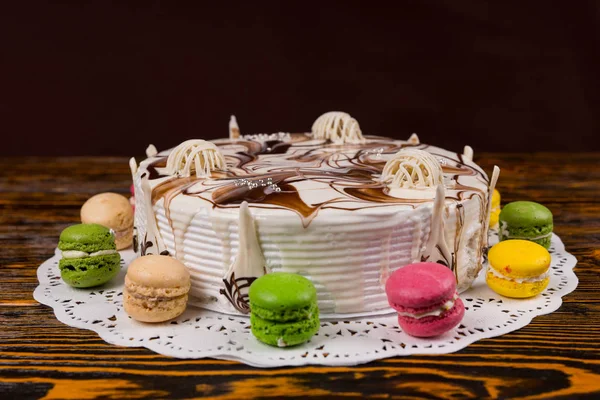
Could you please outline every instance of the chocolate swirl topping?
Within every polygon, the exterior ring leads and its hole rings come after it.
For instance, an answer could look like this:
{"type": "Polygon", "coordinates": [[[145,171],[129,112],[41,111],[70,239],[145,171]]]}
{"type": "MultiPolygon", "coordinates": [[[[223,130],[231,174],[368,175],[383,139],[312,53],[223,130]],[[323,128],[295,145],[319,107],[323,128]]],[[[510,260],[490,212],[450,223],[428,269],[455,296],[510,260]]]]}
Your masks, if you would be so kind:
{"type": "Polygon", "coordinates": [[[320,210],[328,209],[361,210],[378,207],[401,206],[413,208],[423,203],[433,202],[434,193],[423,190],[402,190],[392,191],[379,180],[386,161],[402,148],[409,147],[427,151],[434,155],[441,163],[446,189],[446,199],[463,200],[477,195],[484,199],[487,194],[488,177],[478,166],[457,154],[423,144],[416,144],[375,136],[366,136],[366,143],[337,145],[330,141],[316,140],[305,134],[291,134],[291,140],[287,142],[276,140],[265,141],[220,139],[214,141],[225,157],[229,171],[213,171],[209,178],[188,177],[178,178],[165,173],[167,151],[144,162],[152,185],[152,203],[164,199],[167,214],[172,199],[180,195],[197,197],[211,203],[213,208],[236,208],[246,200],[252,208],[277,208],[293,211],[301,218],[304,226],[308,226],[320,210]]]}

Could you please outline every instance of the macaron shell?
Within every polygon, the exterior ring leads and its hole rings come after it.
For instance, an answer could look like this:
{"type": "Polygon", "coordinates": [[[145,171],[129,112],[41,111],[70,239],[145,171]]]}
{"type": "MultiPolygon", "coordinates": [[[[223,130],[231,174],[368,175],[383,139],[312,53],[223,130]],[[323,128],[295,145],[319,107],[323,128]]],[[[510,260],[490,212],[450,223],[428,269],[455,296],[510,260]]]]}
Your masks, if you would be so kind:
{"type": "Polygon", "coordinates": [[[83,251],[89,253],[96,252],[102,250],[112,250],[116,249],[115,238],[108,228],[98,224],[77,224],[65,228],[61,233],[59,239],[58,248],[63,251],[72,250],[83,251]]]}
{"type": "Polygon", "coordinates": [[[545,248],[549,248],[551,244],[551,234],[553,230],[553,217],[551,211],[543,205],[534,202],[524,201],[518,201],[507,204],[500,213],[499,218],[499,238],[501,241],[515,239],[529,240],[539,244],[545,248]]]}
{"type": "Polygon", "coordinates": [[[510,278],[535,278],[545,273],[549,268],[551,261],[551,257],[547,250],[542,246],[530,241],[524,240],[506,240],[498,243],[491,248],[488,253],[488,259],[490,266],[501,274],[510,278]]]}
{"type": "Polygon", "coordinates": [[[495,292],[503,296],[514,298],[529,298],[537,295],[541,293],[545,290],[549,283],[550,278],[546,278],[542,280],[534,282],[518,282],[511,280],[504,279],[495,275],[490,272],[486,272],[486,281],[489,287],[495,292]]]}
{"type": "Polygon", "coordinates": [[[500,192],[496,189],[493,190],[493,191],[491,203],[492,209],[500,208],[501,201],[501,197],[500,192]]]}
{"type": "Polygon", "coordinates": [[[489,226],[492,228],[497,228],[499,225],[499,215],[501,210],[499,208],[497,209],[492,209],[490,213],[490,219],[489,226]]]}
{"type": "Polygon", "coordinates": [[[308,341],[313,335],[317,333],[320,327],[319,315],[316,313],[309,318],[304,320],[282,323],[265,320],[251,312],[250,320],[252,333],[258,340],[271,346],[284,347],[297,345],[308,341]]]}
{"type": "Polygon", "coordinates": [[[120,250],[126,249],[132,246],[133,244],[133,225],[132,227],[124,231],[118,232],[116,233],[115,240],[115,244],[117,249],[120,250]]]}
{"type": "Polygon", "coordinates": [[[456,279],[452,271],[448,268],[440,264],[424,262],[408,265],[397,270],[389,277],[386,283],[386,292],[390,306],[394,308],[400,308],[404,307],[416,309],[440,305],[453,297],[456,291],[456,279]]]}
{"type": "Polygon", "coordinates": [[[538,203],[527,201],[517,201],[506,204],[500,214],[500,220],[508,224],[509,227],[522,227],[539,226],[539,227],[553,224],[552,212],[546,207],[538,203]]]}
{"type": "Polygon", "coordinates": [[[178,288],[185,287],[189,288],[190,284],[190,274],[185,265],[176,259],[169,256],[157,255],[148,255],[139,257],[129,264],[126,278],[133,283],[142,286],[146,286],[154,288],[178,288]]]}
{"type": "Polygon", "coordinates": [[[261,276],[253,282],[249,289],[251,331],[258,340],[272,346],[284,347],[291,346],[306,342],[318,331],[320,326],[316,290],[311,281],[301,275],[288,273],[277,272],[261,276]]]}
{"type": "Polygon", "coordinates": [[[419,319],[403,316],[398,316],[398,321],[400,326],[404,332],[412,336],[419,337],[431,337],[438,336],[450,330],[456,326],[462,321],[465,312],[464,305],[461,299],[457,298],[452,308],[446,312],[439,316],[424,317],[419,319]]]}
{"type": "Polygon", "coordinates": [[[141,322],[145,322],[154,323],[167,321],[180,315],[185,311],[187,304],[188,294],[170,299],[163,299],[141,298],[133,295],[125,288],[123,292],[123,303],[125,312],[134,319],[141,322]]]}
{"type": "Polygon", "coordinates": [[[311,281],[301,275],[281,272],[275,272],[260,277],[253,282],[249,289],[249,299],[252,304],[264,309],[271,310],[275,313],[279,313],[288,310],[299,310],[316,304],[317,297],[316,290],[311,281]]]}
{"type": "Polygon", "coordinates": [[[83,223],[94,223],[102,225],[111,229],[118,233],[125,232],[117,238],[118,244],[118,248],[121,249],[131,246],[132,242],[129,231],[133,229],[133,219],[134,217],[133,210],[128,199],[120,194],[114,193],[102,193],[94,196],[87,200],[82,207],[80,213],[81,219],[83,223]]]}
{"type": "Polygon", "coordinates": [[[82,258],[68,259],[63,258],[59,262],[59,268],[61,272],[61,276],[64,281],[71,286],[78,288],[87,288],[101,285],[109,281],[117,275],[120,270],[120,256],[118,253],[108,255],[82,258]]]}
{"type": "Polygon", "coordinates": [[[136,320],[143,322],[162,322],[176,317],[183,313],[186,307],[191,284],[189,272],[184,264],[170,256],[148,255],[137,258],[129,265],[125,281],[124,297],[123,302],[126,313],[136,320]]]}
{"type": "Polygon", "coordinates": [[[489,223],[489,227],[494,229],[498,227],[499,219],[499,215],[501,211],[501,197],[499,191],[495,188],[492,195],[491,205],[490,218],[489,223]]]}
{"type": "Polygon", "coordinates": [[[500,221],[499,237],[500,241],[513,240],[528,240],[538,244],[547,249],[551,246],[551,236],[553,229],[553,225],[548,225],[540,227],[508,227],[504,222],[500,221]]]}

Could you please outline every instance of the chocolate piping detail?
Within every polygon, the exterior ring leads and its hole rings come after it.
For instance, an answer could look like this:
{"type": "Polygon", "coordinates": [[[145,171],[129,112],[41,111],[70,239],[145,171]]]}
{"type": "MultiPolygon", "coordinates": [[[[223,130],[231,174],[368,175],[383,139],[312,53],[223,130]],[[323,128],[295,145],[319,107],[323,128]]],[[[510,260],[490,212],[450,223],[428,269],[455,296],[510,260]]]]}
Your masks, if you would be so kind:
{"type": "Polygon", "coordinates": [[[256,229],[253,218],[249,210],[248,203],[244,201],[240,208],[238,229],[239,243],[238,252],[235,260],[230,266],[223,280],[226,289],[221,289],[220,293],[226,296],[231,303],[239,312],[246,313],[249,311],[248,300],[248,288],[253,281],[266,273],[266,262],[261,248],[259,243],[256,229]]]}

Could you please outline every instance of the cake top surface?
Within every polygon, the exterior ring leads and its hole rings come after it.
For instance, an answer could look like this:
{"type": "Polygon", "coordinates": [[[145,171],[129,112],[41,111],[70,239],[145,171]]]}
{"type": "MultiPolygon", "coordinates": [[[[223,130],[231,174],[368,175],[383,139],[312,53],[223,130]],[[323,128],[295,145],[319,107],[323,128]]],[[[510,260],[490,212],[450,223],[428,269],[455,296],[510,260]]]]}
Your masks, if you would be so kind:
{"type": "Polygon", "coordinates": [[[423,150],[430,154],[440,163],[447,199],[461,201],[477,196],[487,197],[488,178],[484,171],[468,157],[436,147],[412,141],[405,141],[376,136],[365,135],[361,143],[347,143],[337,144],[328,139],[316,139],[310,134],[302,133],[286,134],[274,134],[245,135],[235,139],[219,139],[211,141],[218,147],[226,162],[226,169],[214,169],[208,177],[186,176],[171,173],[167,167],[167,158],[172,150],[167,150],[150,157],[141,163],[137,173],[138,177],[147,177],[152,189],[152,202],[156,203],[162,199],[169,203],[173,200],[198,203],[198,199],[207,207],[231,210],[232,215],[236,215],[242,202],[246,200],[256,216],[271,214],[276,210],[294,211],[307,225],[317,213],[335,213],[341,210],[352,210],[358,213],[386,213],[412,209],[424,204],[432,204],[435,197],[435,188],[430,187],[420,188],[390,187],[381,179],[386,162],[402,149],[423,150]]]}

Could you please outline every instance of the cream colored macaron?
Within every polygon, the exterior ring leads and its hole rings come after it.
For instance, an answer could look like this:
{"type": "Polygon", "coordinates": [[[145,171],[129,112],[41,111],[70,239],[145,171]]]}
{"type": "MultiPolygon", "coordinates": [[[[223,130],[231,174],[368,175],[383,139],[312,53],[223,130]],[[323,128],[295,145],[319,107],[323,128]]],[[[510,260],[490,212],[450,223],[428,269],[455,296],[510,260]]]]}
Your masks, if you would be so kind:
{"type": "Polygon", "coordinates": [[[81,209],[81,219],[82,223],[94,223],[99,224],[111,229],[115,232],[115,242],[118,250],[125,249],[132,245],[133,229],[133,222],[134,218],[132,206],[127,198],[117,193],[101,193],[92,197],[85,202],[81,209]]]}
{"type": "Polygon", "coordinates": [[[126,313],[136,320],[144,322],[162,322],[176,317],[183,313],[187,304],[188,294],[191,284],[190,275],[185,265],[172,257],[159,255],[147,255],[135,259],[128,267],[125,279],[125,288],[123,292],[123,302],[126,313]]]}

